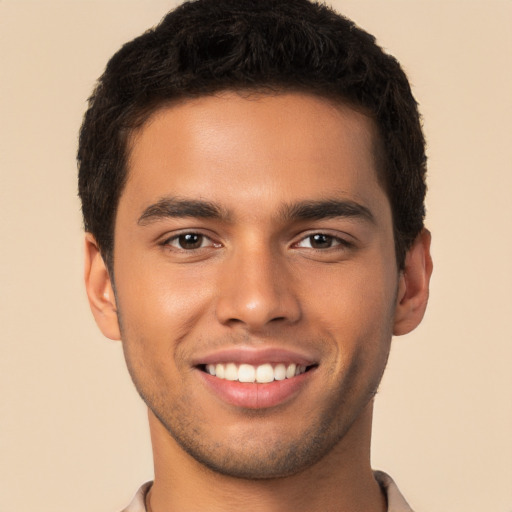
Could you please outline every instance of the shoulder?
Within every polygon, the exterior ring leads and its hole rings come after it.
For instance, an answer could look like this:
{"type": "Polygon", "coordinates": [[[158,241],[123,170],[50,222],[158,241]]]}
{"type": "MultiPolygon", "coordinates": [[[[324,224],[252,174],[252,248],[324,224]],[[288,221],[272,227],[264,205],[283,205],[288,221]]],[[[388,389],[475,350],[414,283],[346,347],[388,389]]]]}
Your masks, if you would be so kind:
{"type": "Polygon", "coordinates": [[[386,495],[388,504],[388,512],[413,512],[413,511],[406,501],[404,497],[399,490],[396,484],[390,476],[381,471],[374,471],[375,478],[386,495]]]}
{"type": "Polygon", "coordinates": [[[153,482],[149,481],[142,485],[137,492],[129,505],[120,512],[146,512],[145,499],[148,492],[153,482]]]}

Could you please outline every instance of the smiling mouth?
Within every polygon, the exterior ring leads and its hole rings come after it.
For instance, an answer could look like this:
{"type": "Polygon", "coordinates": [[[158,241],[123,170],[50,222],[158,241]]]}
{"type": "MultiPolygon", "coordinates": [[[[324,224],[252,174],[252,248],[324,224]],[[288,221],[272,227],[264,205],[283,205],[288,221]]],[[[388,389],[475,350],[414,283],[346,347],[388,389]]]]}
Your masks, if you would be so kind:
{"type": "Polygon", "coordinates": [[[288,364],[281,363],[275,364],[266,363],[255,366],[250,364],[238,364],[231,362],[229,363],[206,364],[198,366],[201,370],[217,378],[230,381],[235,381],[243,383],[260,383],[262,384],[291,379],[309,371],[318,365],[299,365],[294,363],[288,364]]]}

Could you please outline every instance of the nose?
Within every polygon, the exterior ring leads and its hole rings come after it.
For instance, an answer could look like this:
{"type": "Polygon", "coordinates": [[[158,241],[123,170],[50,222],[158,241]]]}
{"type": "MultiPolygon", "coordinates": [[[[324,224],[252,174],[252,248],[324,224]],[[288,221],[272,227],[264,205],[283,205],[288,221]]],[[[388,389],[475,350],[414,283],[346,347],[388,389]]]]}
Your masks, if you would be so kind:
{"type": "Polygon", "coordinates": [[[249,331],[260,331],[272,325],[294,324],[300,319],[301,315],[300,303],[294,289],[292,276],[282,256],[275,254],[268,248],[256,250],[246,250],[240,249],[232,254],[224,263],[224,268],[220,279],[216,309],[217,318],[221,324],[232,326],[240,325],[249,331]]]}

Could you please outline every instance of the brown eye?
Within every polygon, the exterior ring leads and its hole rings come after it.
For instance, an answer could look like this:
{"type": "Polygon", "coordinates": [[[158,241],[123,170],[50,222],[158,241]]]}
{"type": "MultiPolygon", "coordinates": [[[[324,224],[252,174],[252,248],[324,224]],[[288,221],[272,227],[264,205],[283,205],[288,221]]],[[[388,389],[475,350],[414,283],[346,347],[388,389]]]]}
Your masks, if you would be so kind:
{"type": "Polygon", "coordinates": [[[200,248],[202,246],[204,237],[200,234],[194,233],[186,233],[188,234],[179,235],[176,240],[180,248],[188,250],[200,248]]]}
{"type": "Polygon", "coordinates": [[[211,239],[210,237],[199,232],[190,231],[175,235],[162,241],[161,245],[166,248],[171,250],[176,255],[181,255],[181,257],[188,255],[192,256],[193,255],[202,254],[210,249],[217,249],[222,247],[222,244],[211,239]]]}
{"type": "Polygon", "coordinates": [[[317,249],[324,249],[332,247],[334,241],[334,237],[325,234],[319,233],[309,237],[310,247],[317,249]]]}
{"type": "Polygon", "coordinates": [[[320,250],[324,250],[336,248],[348,248],[352,245],[342,238],[331,235],[324,233],[315,233],[305,237],[296,244],[296,247],[308,249],[320,250]]]}

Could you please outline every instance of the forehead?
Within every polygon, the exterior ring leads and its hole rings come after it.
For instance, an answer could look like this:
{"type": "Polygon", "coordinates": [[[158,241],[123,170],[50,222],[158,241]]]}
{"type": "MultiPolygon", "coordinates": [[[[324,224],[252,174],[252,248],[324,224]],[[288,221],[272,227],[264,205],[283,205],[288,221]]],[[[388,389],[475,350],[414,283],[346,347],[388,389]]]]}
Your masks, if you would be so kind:
{"type": "Polygon", "coordinates": [[[132,208],[141,208],[163,195],[203,198],[223,203],[255,205],[272,197],[278,203],[331,196],[335,194],[348,195],[353,200],[368,202],[377,189],[382,193],[377,178],[377,156],[378,139],[376,127],[370,118],[345,105],[304,93],[292,93],[269,95],[256,94],[244,95],[234,92],[226,92],[218,95],[203,97],[160,108],[131,137],[129,146],[128,181],[119,206],[128,201],[132,208]]]}

